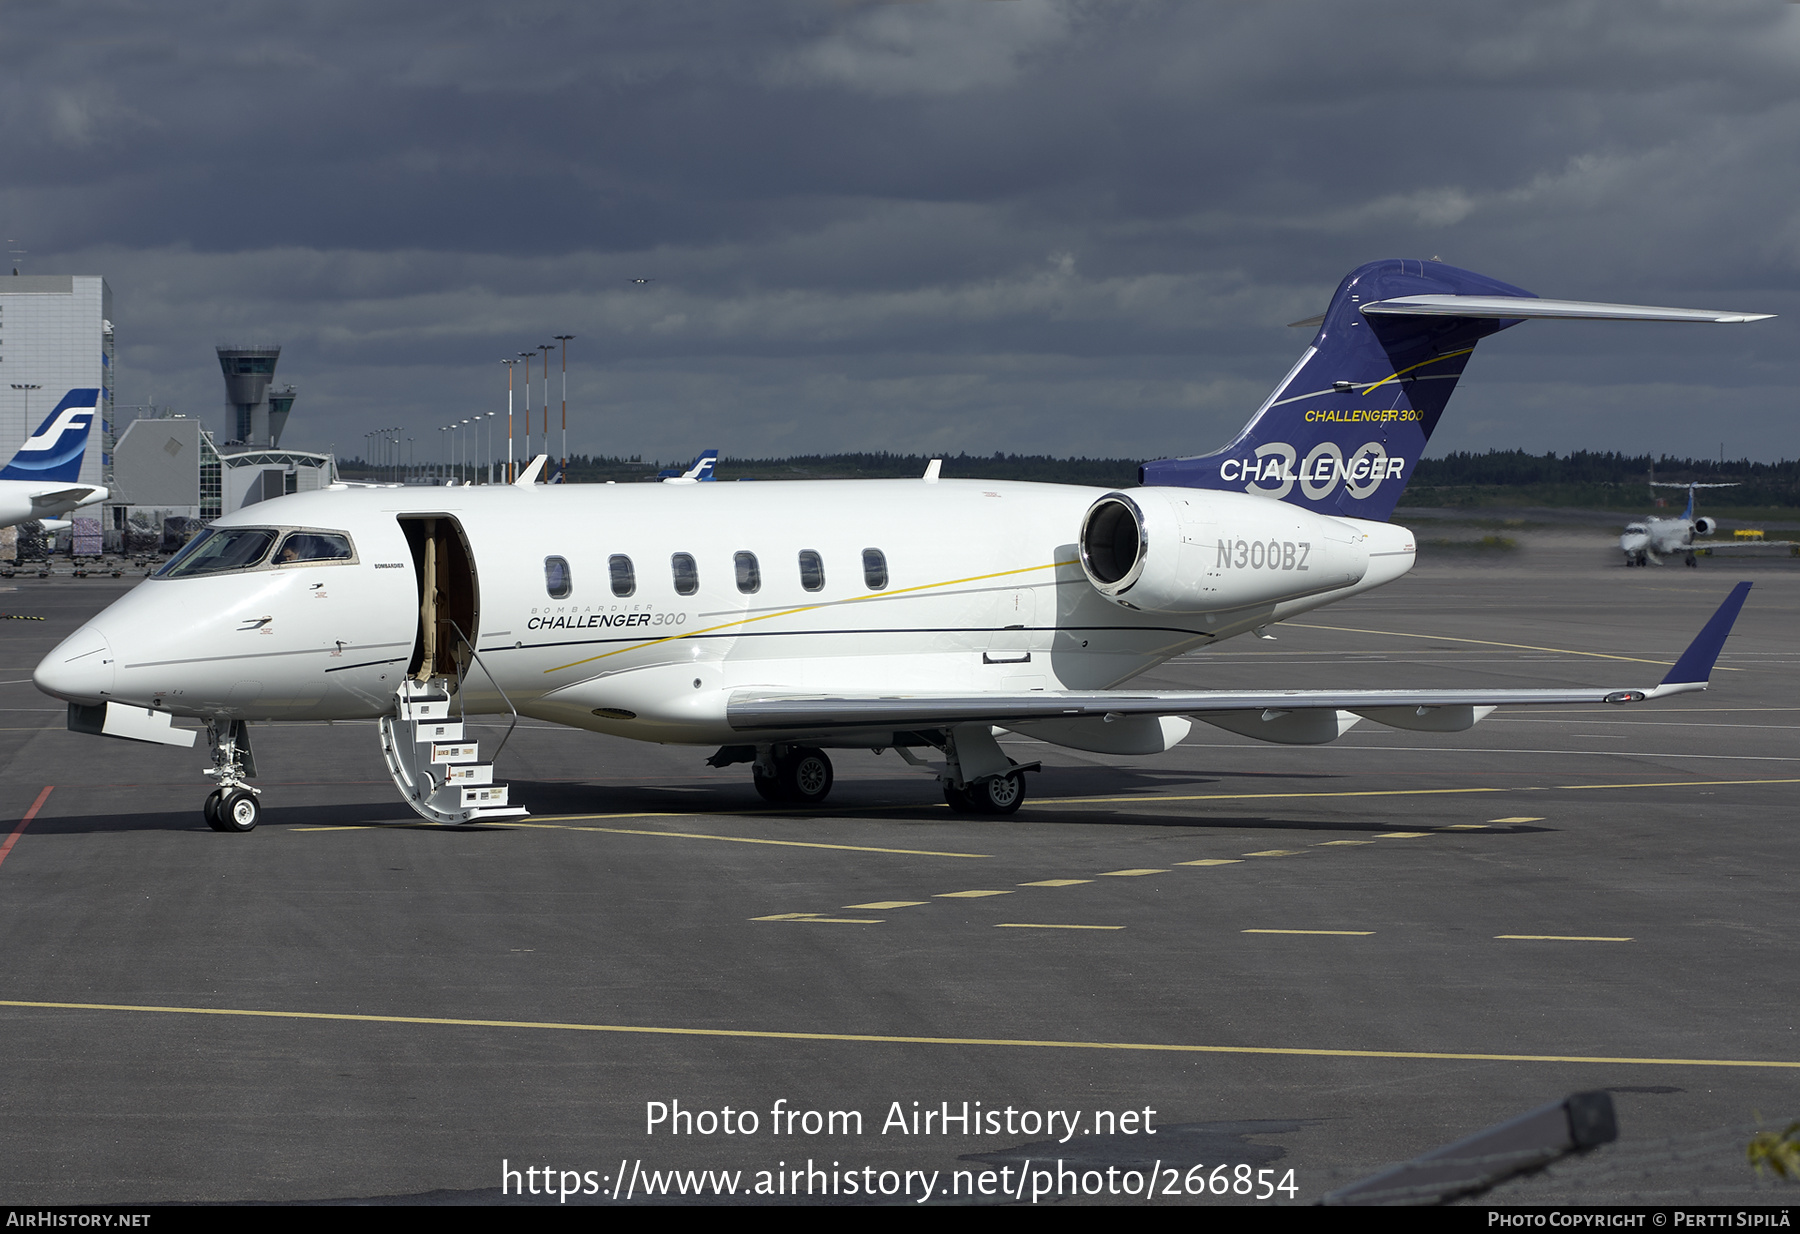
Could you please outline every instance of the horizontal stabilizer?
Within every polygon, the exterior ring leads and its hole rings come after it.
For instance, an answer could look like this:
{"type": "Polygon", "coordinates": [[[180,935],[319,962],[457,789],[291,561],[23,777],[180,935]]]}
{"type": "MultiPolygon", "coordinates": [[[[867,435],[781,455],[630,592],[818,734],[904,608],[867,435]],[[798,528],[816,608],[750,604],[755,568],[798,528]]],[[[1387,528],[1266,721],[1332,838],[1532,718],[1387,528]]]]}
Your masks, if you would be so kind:
{"type": "Polygon", "coordinates": [[[1360,306],[1363,314],[1379,314],[1499,319],[1589,319],[1711,323],[1741,323],[1769,319],[1774,314],[1762,314],[1521,297],[1445,295],[1415,295],[1370,302],[1360,306]]]}
{"type": "Polygon", "coordinates": [[[98,490],[91,486],[77,486],[66,488],[32,493],[31,499],[34,504],[42,506],[79,504],[85,502],[98,491],[104,497],[106,490],[98,490]]]}

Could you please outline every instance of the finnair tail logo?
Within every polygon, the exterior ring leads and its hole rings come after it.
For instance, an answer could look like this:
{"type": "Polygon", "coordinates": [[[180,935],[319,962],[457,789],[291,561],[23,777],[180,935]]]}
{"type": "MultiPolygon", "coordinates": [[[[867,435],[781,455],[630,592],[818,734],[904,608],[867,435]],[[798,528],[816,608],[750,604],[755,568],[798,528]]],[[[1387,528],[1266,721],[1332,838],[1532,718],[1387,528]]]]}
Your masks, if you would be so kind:
{"type": "Polygon", "coordinates": [[[96,408],[90,407],[65,407],[41,427],[38,432],[24,442],[19,453],[32,453],[50,450],[59,442],[65,432],[78,430],[85,434],[89,427],[96,408]]]}

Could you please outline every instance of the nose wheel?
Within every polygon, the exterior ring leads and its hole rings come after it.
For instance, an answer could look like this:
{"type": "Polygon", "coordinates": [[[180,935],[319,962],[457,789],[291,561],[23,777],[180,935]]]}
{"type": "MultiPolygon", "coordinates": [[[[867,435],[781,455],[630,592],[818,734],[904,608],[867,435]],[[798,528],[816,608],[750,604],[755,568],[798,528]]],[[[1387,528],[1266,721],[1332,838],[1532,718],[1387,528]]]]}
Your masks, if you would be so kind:
{"type": "Polygon", "coordinates": [[[249,832],[259,824],[261,812],[258,791],[243,782],[255,774],[254,756],[251,750],[247,724],[241,720],[213,720],[208,723],[207,730],[214,766],[204,773],[215,780],[218,786],[207,796],[203,805],[203,817],[211,829],[222,832],[249,832]]]}
{"type": "Polygon", "coordinates": [[[248,789],[223,790],[215,789],[205,800],[203,812],[210,829],[221,832],[250,832],[260,823],[261,807],[256,795],[248,789]]]}

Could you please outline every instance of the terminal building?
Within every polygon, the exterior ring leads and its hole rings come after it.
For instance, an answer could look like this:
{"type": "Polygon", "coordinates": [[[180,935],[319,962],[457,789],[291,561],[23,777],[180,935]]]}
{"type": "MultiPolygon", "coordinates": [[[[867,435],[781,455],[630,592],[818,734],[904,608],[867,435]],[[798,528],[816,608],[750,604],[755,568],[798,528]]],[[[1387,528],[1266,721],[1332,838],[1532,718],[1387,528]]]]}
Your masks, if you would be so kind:
{"type": "Polygon", "coordinates": [[[99,423],[94,426],[78,478],[82,484],[112,485],[111,445],[114,420],[114,340],[110,289],[99,275],[0,275],[0,465],[4,465],[70,389],[101,389],[99,423]]]}

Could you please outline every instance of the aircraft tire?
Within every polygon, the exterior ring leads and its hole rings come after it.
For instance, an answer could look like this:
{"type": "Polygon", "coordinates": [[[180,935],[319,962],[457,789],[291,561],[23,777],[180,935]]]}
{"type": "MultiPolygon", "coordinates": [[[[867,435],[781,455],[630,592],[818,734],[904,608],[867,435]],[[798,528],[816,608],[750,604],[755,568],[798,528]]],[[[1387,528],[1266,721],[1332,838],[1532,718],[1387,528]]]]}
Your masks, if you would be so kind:
{"type": "Polygon", "coordinates": [[[980,808],[974,799],[972,788],[958,789],[949,780],[943,783],[943,796],[953,812],[966,814],[978,812],[980,808]]]}
{"type": "Polygon", "coordinates": [[[260,821],[261,807],[256,795],[243,789],[237,789],[223,797],[215,810],[223,831],[245,833],[255,829],[260,821]]]}
{"type": "Polygon", "coordinates": [[[206,797],[203,807],[203,815],[209,827],[213,830],[222,832],[228,829],[221,820],[218,810],[220,802],[225,792],[221,789],[215,789],[206,797]]]}
{"type": "Polygon", "coordinates": [[[811,747],[800,747],[791,752],[778,763],[779,785],[787,802],[807,806],[820,804],[827,798],[833,785],[834,775],[830,760],[823,750],[811,747]]]}
{"type": "Polygon", "coordinates": [[[780,778],[776,776],[765,776],[753,767],[753,783],[759,795],[771,805],[782,805],[786,800],[782,790],[780,778]]]}
{"type": "Polygon", "coordinates": [[[995,815],[1009,815],[1018,811],[1026,796],[1025,776],[1017,771],[1005,775],[992,777],[971,788],[970,795],[980,812],[995,815]]]}

